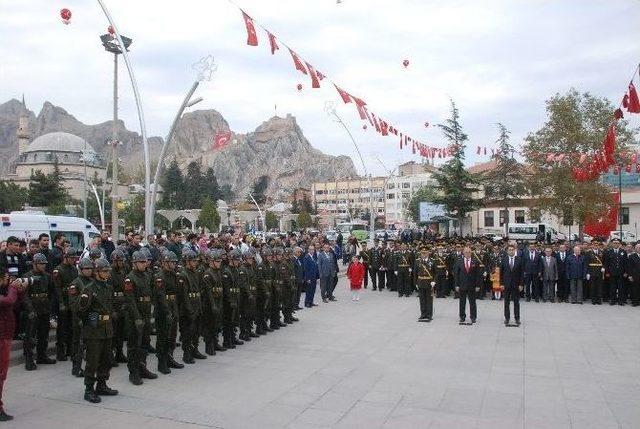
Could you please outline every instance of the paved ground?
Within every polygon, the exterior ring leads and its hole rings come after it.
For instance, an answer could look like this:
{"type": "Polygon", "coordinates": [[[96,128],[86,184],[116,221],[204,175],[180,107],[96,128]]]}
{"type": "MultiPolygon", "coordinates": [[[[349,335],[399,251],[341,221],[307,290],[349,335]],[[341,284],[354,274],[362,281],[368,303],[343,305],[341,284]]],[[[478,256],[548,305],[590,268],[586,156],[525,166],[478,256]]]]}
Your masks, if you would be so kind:
{"type": "Polygon", "coordinates": [[[26,373],[21,367],[12,367],[5,389],[6,408],[16,417],[11,428],[143,428],[183,428],[206,427],[237,428],[466,428],[640,428],[640,308],[558,304],[525,304],[522,328],[505,328],[501,322],[501,302],[479,301],[479,323],[474,326],[459,326],[456,320],[458,301],[443,298],[436,301],[435,320],[430,324],[416,322],[418,298],[399,298],[388,292],[364,291],[361,302],[352,303],[341,279],[337,302],[301,311],[300,322],[236,349],[136,387],[128,383],[124,367],[113,370],[111,385],[122,393],[95,406],[82,401],[82,381],[71,377],[69,362],[26,373]]]}

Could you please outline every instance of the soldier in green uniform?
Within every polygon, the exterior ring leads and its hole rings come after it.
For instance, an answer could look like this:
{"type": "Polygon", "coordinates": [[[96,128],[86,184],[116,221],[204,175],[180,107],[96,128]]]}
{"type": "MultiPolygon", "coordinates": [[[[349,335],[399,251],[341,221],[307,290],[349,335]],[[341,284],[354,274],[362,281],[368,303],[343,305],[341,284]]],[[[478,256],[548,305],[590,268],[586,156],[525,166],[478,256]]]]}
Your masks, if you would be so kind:
{"type": "Polygon", "coordinates": [[[472,253],[472,260],[479,266],[479,270],[480,274],[477,279],[477,289],[480,288],[476,293],[476,299],[482,300],[487,290],[487,282],[489,279],[489,269],[487,259],[487,255],[483,248],[482,243],[476,243],[476,244],[472,253]]]}
{"type": "Polygon", "coordinates": [[[71,347],[72,375],[79,377],[84,377],[84,373],[82,369],[83,350],[82,335],[82,320],[79,314],[78,300],[80,294],[86,285],[93,281],[93,274],[94,264],[92,260],[88,258],[83,258],[78,263],[79,275],[72,282],[68,290],[68,301],[72,316],[72,340],[71,347]]]}
{"type": "Polygon", "coordinates": [[[236,338],[236,328],[239,324],[239,302],[240,298],[239,277],[238,268],[241,263],[241,253],[239,249],[234,249],[228,253],[229,265],[223,272],[222,275],[224,306],[223,312],[224,316],[223,336],[224,340],[223,345],[227,348],[234,348],[245,343],[236,338]]]}
{"type": "Polygon", "coordinates": [[[219,334],[221,330],[222,324],[223,294],[222,273],[222,262],[224,250],[220,249],[213,249],[208,252],[207,257],[208,266],[204,271],[202,277],[203,335],[205,343],[205,352],[209,355],[215,355],[217,351],[226,351],[226,347],[219,344],[219,334]]]}
{"type": "Polygon", "coordinates": [[[602,294],[605,271],[603,264],[603,255],[599,248],[599,242],[595,242],[590,245],[590,249],[586,252],[587,272],[587,281],[591,296],[592,304],[595,305],[602,305],[602,294]]]}
{"type": "Polygon", "coordinates": [[[56,331],[56,356],[58,361],[67,361],[67,357],[71,355],[72,325],[71,311],[69,307],[69,297],[68,293],[69,287],[72,282],[78,275],[78,271],[75,265],[77,260],[77,255],[68,249],[63,255],[62,259],[62,263],[55,267],[52,273],[53,282],[58,299],[59,306],[58,323],[56,331]]]}
{"type": "Polygon", "coordinates": [[[447,259],[446,255],[442,246],[438,246],[437,252],[434,256],[435,268],[436,294],[436,298],[444,298],[448,292],[447,289],[447,278],[449,273],[447,267],[447,259]]]}
{"type": "Polygon", "coordinates": [[[127,359],[123,352],[124,343],[126,336],[126,298],[124,294],[124,281],[128,273],[125,261],[125,254],[120,250],[114,250],[111,255],[111,274],[110,281],[113,291],[113,311],[114,316],[112,321],[114,332],[112,343],[114,355],[113,366],[118,366],[118,363],[127,363],[127,359]]]}
{"type": "Polygon", "coordinates": [[[280,263],[281,277],[283,281],[282,288],[282,312],[285,325],[286,324],[291,324],[299,320],[293,316],[294,306],[294,298],[297,291],[297,285],[292,258],[293,254],[291,247],[284,248],[284,251],[280,263]]]}
{"type": "MultiPolygon", "coordinates": [[[[363,285],[366,290],[368,286],[368,282],[369,272],[371,265],[371,249],[368,249],[366,241],[360,242],[361,248],[359,255],[363,264],[365,269],[364,280],[363,285]]],[[[375,281],[376,280],[372,279],[372,287],[375,291],[375,281]]]]}
{"type": "Polygon", "coordinates": [[[378,244],[379,240],[374,238],[374,244],[370,250],[369,248],[369,266],[368,268],[373,290],[378,290],[378,273],[380,268],[381,258],[381,253],[378,244]]]}
{"type": "Polygon", "coordinates": [[[283,248],[277,247],[273,249],[274,255],[274,259],[270,264],[274,279],[273,284],[270,314],[270,327],[277,330],[281,327],[287,326],[281,321],[280,316],[282,305],[282,301],[283,285],[284,281],[283,276],[285,273],[282,268],[282,260],[283,248]]]}
{"type": "Polygon", "coordinates": [[[240,340],[249,341],[254,338],[259,336],[253,332],[253,326],[256,316],[256,296],[257,292],[256,279],[256,273],[254,267],[254,250],[250,248],[243,253],[243,264],[239,268],[239,274],[243,273],[238,277],[245,282],[245,287],[240,286],[241,298],[241,305],[240,336],[240,340]]]}
{"type": "Polygon", "coordinates": [[[158,336],[156,342],[156,348],[160,354],[161,349],[164,357],[166,357],[168,368],[181,369],[185,366],[177,362],[173,356],[176,345],[176,341],[179,317],[178,298],[178,285],[176,269],[177,268],[178,258],[174,252],[166,251],[162,254],[161,269],[156,275],[162,279],[165,296],[167,314],[166,325],[166,329],[163,333],[158,332],[158,336]]]}
{"type": "Polygon", "coordinates": [[[412,290],[412,284],[410,279],[412,275],[412,267],[413,259],[407,247],[407,243],[402,243],[400,250],[395,252],[394,257],[394,274],[396,277],[396,286],[399,297],[406,296],[411,296],[412,290]]]}
{"type": "Polygon", "coordinates": [[[112,323],[113,311],[113,290],[108,281],[110,277],[110,265],[106,259],[97,259],[95,263],[94,280],[86,285],[80,295],[78,306],[83,322],[82,334],[86,350],[84,377],[85,390],[84,399],[93,403],[101,402],[99,395],[110,396],[118,395],[118,391],[108,387],[106,383],[110,374],[112,359],[112,349],[113,327],[112,323]]]}
{"type": "Polygon", "coordinates": [[[433,315],[433,292],[436,286],[435,277],[435,269],[436,265],[434,260],[430,256],[430,250],[426,247],[422,247],[420,250],[420,257],[415,259],[415,266],[416,282],[418,290],[420,305],[420,317],[418,320],[422,322],[431,322],[433,315]]]}
{"type": "Polygon", "coordinates": [[[35,370],[37,367],[33,359],[33,349],[36,348],[37,360],[37,364],[54,364],[56,361],[47,357],[47,352],[49,335],[50,305],[50,299],[49,294],[52,289],[51,278],[46,270],[48,262],[46,256],[41,253],[37,253],[33,256],[32,263],[32,270],[27,272],[25,276],[34,278],[33,284],[27,290],[24,296],[22,309],[23,317],[25,324],[25,337],[23,343],[23,352],[25,360],[25,369],[28,371],[35,370]]]}
{"type": "Polygon", "coordinates": [[[175,282],[175,274],[171,272],[170,266],[171,264],[168,260],[169,254],[165,258],[163,254],[162,261],[162,269],[154,273],[152,297],[155,326],[157,336],[155,349],[158,362],[157,368],[159,372],[166,375],[171,373],[168,362],[169,352],[170,348],[169,343],[170,330],[173,323],[173,313],[170,305],[175,304],[175,294],[172,301],[171,301],[165,288],[167,282],[175,282]]]}
{"type": "Polygon", "coordinates": [[[124,290],[127,301],[126,306],[127,314],[126,321],[128,338],[127,339],[127,351],[129,375],[130,382],[135,385],[143,384],[142,378],[153,379],[157,378],[157,374],[151,372],[146,368],[147,350],[143,346],[143,339],[145,335],[149,335],[150,329],[152,285],[146,272],[147,266],[147,258],[142,252],[134,251],[132,255],[132,270],[124,280],[124,290]]]}
{"type": "Polygon", "coordinates": [[[182,257],[184,265],[178,276],[178,301],[180,325],[180,332],[183,354],[183,361],[188,364],[196,363],[194,359],[205,359],[208,357],[200,353],[198,349],[200,332],[201,332],[201,320],[202,310],[200,276],[197,270],[198,266],[198,258],[195,252],[189,249],[185,249],[182,253],[182,257]]]}
{"type": "Polygon", "coordinates": [[[272,259],[272,253],[270,247],[264,246],[262,250],[262,263],[257,265],[255,269],[256,275],[256,284],[257,288],[256,297],[256,333],[259,335],[265,335],[273,330],[268,325],[267,320],[269,317],[271,294],[273,279],[269,264],[272,259]]]}

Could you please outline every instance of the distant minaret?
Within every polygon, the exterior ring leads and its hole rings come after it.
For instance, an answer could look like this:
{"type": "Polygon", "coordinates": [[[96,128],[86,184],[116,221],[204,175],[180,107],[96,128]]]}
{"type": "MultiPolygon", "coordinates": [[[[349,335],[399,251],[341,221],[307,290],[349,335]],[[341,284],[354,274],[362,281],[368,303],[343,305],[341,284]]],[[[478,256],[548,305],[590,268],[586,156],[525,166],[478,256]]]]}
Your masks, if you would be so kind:
{"type": "Polygon", "coordinates": [[[18,144],[18,156],[22,155],[26,150],[29,144],[30,140],[30,136],[28,126],[28,115],[23,93],[22,102],[22,107],[20,115],[19,120],[17,132],[18,144]]]}

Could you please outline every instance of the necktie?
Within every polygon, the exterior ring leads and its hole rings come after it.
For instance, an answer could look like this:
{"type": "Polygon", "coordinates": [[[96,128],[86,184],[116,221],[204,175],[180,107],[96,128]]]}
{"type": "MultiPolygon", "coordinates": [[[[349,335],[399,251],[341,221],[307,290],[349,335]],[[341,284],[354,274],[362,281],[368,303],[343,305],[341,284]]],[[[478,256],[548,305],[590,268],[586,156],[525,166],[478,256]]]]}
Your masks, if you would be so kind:
{"type": "Polygon", "coordinates": [[[470,263],[469,259],[465,259],[465,268],[468,273],[470,268],[470,263]]]}
{"type": "Polygon", "coordinates": [[[512,257],[510,257],[510,269],[513,269],[514,263],[514,258],[512,257]]]}

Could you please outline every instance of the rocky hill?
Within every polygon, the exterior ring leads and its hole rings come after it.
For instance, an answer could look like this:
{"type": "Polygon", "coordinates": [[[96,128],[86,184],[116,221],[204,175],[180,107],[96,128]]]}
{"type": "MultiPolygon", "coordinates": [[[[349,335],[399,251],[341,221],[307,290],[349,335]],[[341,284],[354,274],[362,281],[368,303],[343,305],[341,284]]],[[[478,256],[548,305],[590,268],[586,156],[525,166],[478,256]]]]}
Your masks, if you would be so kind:
{"type": "MultiPolygon", "coordinates": [[[[274,198],[287,198],[295,187],[309,187],[312,182],[337,177],[347,177],[357,175],[352,160],[346,156],[333,156],[327,155],[314,148],[304,136],[294,117],[290,115],[284,118],[274,117],[263,123],[253,132],[246,134],[236,134],[231,130],[227,121],[216,110],[200,110],[185,114],[178,125],[172,146],[166,158],[167,163],[175,157],[183,167],[191,161],[200,160],[205,167],[212,166],[220,184],[229,184],[236,195],[243,197],[258,177],[266,174],[270,179],[268,194],[274,198]],[[231,132],[231,142],[221,149],[212,149],[214,138],[217,132],[231,132]]],[[[92,125],[85,125],[61,107],[45,102],[39,114],[27,110],[32,139],[49,132],[62,131],[78,135],[86,140],[101,154],[107,149],[106,143],[111,137],[113,121],[92,125]]],[[[20,101],[13,99],[0,105],[0,175],[4,175],[8,167],[17,155],[16,129],[22,106],[20,101]]],[[[126,129],[120,120],[117,124],[118,138],[123,144],[119,150],[123,162],[128,169],[135,170],[142,164],[142,147],[139,134],[126,129]]],[[[163,142],[162,137],[149,137],[152,162],[156,159],[163,142]]]]}

